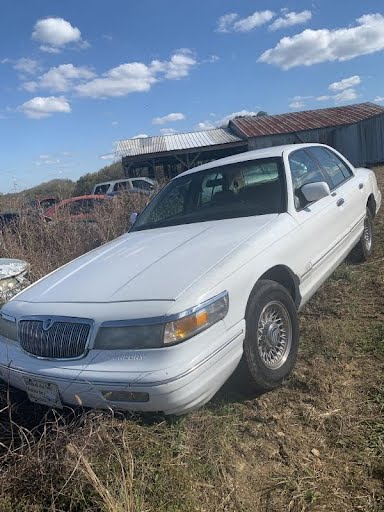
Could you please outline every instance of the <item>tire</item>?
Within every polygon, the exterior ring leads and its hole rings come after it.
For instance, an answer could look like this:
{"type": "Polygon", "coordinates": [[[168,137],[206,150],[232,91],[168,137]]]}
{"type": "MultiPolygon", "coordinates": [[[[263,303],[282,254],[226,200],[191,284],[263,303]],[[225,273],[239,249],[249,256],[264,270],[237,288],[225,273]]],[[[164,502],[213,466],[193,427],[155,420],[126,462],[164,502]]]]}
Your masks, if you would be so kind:
{"type": "Polygon", "coordinates": [[[260,392],[268,391],[278,387],[294,368],[297,357],[299,337],[299,327],[296,307],[290,294],[282,285],[270,280],[261,280],[257,285],[251,295],[248,304],[246,316],[246,332],[243,357],[240,367],[243,381],[255,391],[260,392]],[[280,350],[275,350],[280,345],[280,350]]]}
{"type": "Polygon", "coordinates": [[[359,241],[352,251],[351,253],[352,261],[356,263],[366,262],[372,254],[374,249],[374,240],[373,219],[372,215],[369,209],[367,207],[366,211],[366,215],[364,221],[364,230],[359,241]]]}

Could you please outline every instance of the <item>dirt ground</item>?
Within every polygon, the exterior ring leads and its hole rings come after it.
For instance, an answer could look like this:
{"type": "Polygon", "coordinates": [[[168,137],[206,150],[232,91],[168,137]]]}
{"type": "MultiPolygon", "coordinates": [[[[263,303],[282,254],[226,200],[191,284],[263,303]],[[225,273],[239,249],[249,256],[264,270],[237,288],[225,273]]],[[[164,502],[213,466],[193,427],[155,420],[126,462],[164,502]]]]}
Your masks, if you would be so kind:
{"type": "MultiPolygon", "coordinates": [[[[369,262],[359,265],[344,263],[327,282],[300,315],[301,343],[298,363],[292,375],[281,388],[259,397],[248,396],[238,388],[236,376],[228,382],[211,403],[201,410],[176,420],[153,417],[131,417],[95,412],[65,411],[62,415],[28,403],[23,394],[3,389],[0,407],[0,511],[133,511],[251,511],[274,512],[289,511],[378,512],[384,509],[384,217],[381,211],[375,223],[375,254],[369,262]]],[[[376,169],[380,187],[384,191],[384,167],[376,169]]]]}

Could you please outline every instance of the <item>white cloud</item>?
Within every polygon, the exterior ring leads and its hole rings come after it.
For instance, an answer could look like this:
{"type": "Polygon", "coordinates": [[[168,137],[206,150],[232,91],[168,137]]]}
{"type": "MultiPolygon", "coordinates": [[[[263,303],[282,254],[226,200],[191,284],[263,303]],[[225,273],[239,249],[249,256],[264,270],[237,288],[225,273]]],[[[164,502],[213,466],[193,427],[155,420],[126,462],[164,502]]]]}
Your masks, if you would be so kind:
{"type": "Polygon", "coordinates": [[[111,125],[114,126],[119,126],[119,122],[117,121],[112,121],[111,125]]]}
{"type": "Polygon", "coordinates": [[[361,55],[370,54],[384,49],[384,16],[380,14],[366,14],[357,19],[357,26],[330,30],[326,29],[314,30],[307,29],[295,36],[282,38],[275,47],[267,50],[261,56],[257,61],[275,65],[284,69],[289,69],[293,67],[303,65],[308,66],[318,63],[329,61],[346,61],[361,55]]]}
{"type": "Polygon", "coordinates": [[[172,80],[182,78],[188,75],[192,67],[198,63],[192,53],[186,49],[179,49],[171,57],[169,61],[162,61],[154,60],[149,65],[139,62],[125,63],[109,70],[100,77],[95,78],[85,83],[76,86],[75,89],[80,95],[96,98],[114,97],[123,96],[135,92],[148,92],[154,84],[162,79],[168,79],[172,80]]]}
{"type": "Polygon", "coordinates": [[[105,160],[111,160],[115,159],[115,154],[113,153],[109,153],[111,154],[105,154],[100,156],[100,159],[105,160]]]}
{"type": "Polygon", "coordinates": [[[290,27],[296,25],[305,23],[312,18],[312,14],[310,10],[306,10],[299,12],[284,12],[282,16],[278,18],[270,25],[269,30],[274,31],[283,28],[290,27]]]}
{"type": "Polygon", "coordinates": [[[224,33],[229,32],[234,22],[238,17],[238,13],[230,13],[223,15],[218,19],[217,23],[217,27],[216,31],[219,32],[224,33]]]}
{"type": "Polygon", "coordinates": [[[71,108],[69,102],[63,97],[57,97],[52,96],[48,97],[35,97],[19,106],[18,110],[22,111],[26,116],[30,118],[37,119],[48,117],[55,113],[67,113],[71,112],[71,108]]]}
{"type": "Polygon", "coordinates": [[[291,101],[288,107],[295,109],[301,109],[306,106],[307,100],[313,100],[319,102],[332,101],[335,103],[342,103],[349,102],[354,100],[359,96],[356,90],[352,88],[348,88],[350,89],[345,89],[340,92],[336,94],[329,95],[311,96],[295,96],[291,101]]]}
{"type": "Polygon", "coordinates": [[[39,87],[37,82],[35,81],[33,81],[23,82],[22,87],[23,89],[29,92],[33,92],[37,91],[38,87],[39,87]]]}
{"type": "Polygon", "coordinates": [[[384,96],[376,96],[374,100],[374,102],[378,102],[379,103],[384,102],[384,96]]]}
{"type": "Polygon", "coordinates": [[[36,60],[28,58],[20,58],[14,62],[13,67],[16,70],[22,73],[28,74],[32,74],[36,73],[39,69],[39,64],[36,60]]]}
{"type": "Polygon", "coordinates": [[[216,31],[224,33],[227,32],[248,32],[270,21],[275,15],[275,13],[269,10],[263,11],[256,11],[251,15],[247,17],[238,19],[238,13],[230,13],[222,16],[218,19],[216,31]]]}
{"type": "Polygon", "coordinates": [[[76,87],[76,91],[81,95],[95,98],[106,97],[114,97],[123,96],[135,92],[144,92],[149,91],[151,87],[157,80],[156,76],[147,65],[137,62],[127,63],[111,69],[101,77],[96,78],[88,82],[81,84],[76,87]]]}
{"type": "Polygon", "coordinates": [[[183,120],[185,119],[185,115],[183,113],[177,112],[179,113],[171,113],[162,117],[156,117],[152,119],[152,124],[157,125],[165,124],[168,122],[173,122],[183,120]]]}
{"type": "Polygon", "coordinates": [[[357,75],[344,79],[340,80],[342,81],[331,83],[329,86],[329,90],[334,91],[340,91],[359,85],[361,82],[361,78],[357,75]]]}
{"type": "Polygon", "coordinates": [[[195,130],[207,130],[216,128],[216,127],[211,121],[205,120],[207,121],[200,122],[195,125],[195,130]]]}
{"type": "Polygon", "coordinates": [[[338,94],[334,95],[333,98],[336,103],[342,103],[351,101],[355,100],[358,96],[357,92],[353,89],[346,89],[344,90],[338,94]]]}
{"type": "Polygon", "coordinates": [[[60,163],[60,159],[50,158],[49,159],[39,160],[35,162],[35,165],[40,166],[41,164],[50,165],[56,165],[60,163]]]}
{"type": "Polygon", "coordinates": [[[225,125],[232,119],[236,117],[248,116],[252,116],[257,115],[257,112],[253,111],[243,110],[235,112],[229,114],[215,122],[216,126],[221,126],[225,125]]]}
{"type": "Polygon", "coordinates": [[[295,109],[300,109],[304,107],[305,105],[305,103],[303,101],[299,100],[293,100],[289,105],[290,108],[295,109]]]}
{"type": "Polygon", "coordinates": [[[252,116],[257,115],[258,112],[245,110],[240,110],[242,111],[233,112],[215,121],[207,120],[200,122],[195,125],[195,130],[207,130],[216,128],[226,126],[230,120],[236,117],[243,116],[252,116]]]}
{"type": "Polygon", "coordinates": [[[149,136],[147,134],[141,133],[140,134],[136,134],[138,135],[132,137],[132,139],[148,138],[149,136]]]}
{"type": "Polygon", "coordinates": [[[151,71],[155,74],[159,73],[163,73],[166,79],[179,79],[187,76],[190,70],[193,66],[197,64],[196,59],[190,49],[183,48],[176,51],[171,57],[169,61],[160,61],[156,60],[152,61],[150,67],[151,71]]]}
{"type": "Polygon", "coordinates": [[[161,128],[160,131],[161,135],[171,135],[177,133],[177,130],[176,130],[172,128],[161,128]]]}
{"type": "Polygon", "coordinates": [[[243,32],[248,32],[270,21],[274,17],[275,13],[269,10],[263,11],[256,11],[251,15],[245,18],[239,20],[234,23],[233,27],[234,31],[243,32]]]}
{"type": "Polygon", "coordinates": [[[46,89],[59,92],[64,92],[70,90],[74,85],[86,80],[88,80],[94,77],[96,73],[85,67],[77,67],[72,64],[63,64],[50,69],[40,77],[37,81],[27,82],[23,84],[23,88],[30,92],[33,92],[38,89],[46,89]]]}
{"type": "Polygon", "coordinates": [[[80,30],[76,27],[72,26],[71,23],[62,18],[53,17],[41,19],[36,22],[31,38],[43,44],[39,47],[43,51],[53,53],[57,53],[68,44],[78,44],[80,47],[89,46],[86,42],[82,41],[80,30]]]}
{"type": "Polygon", "coordinates": [[[50,46],[46,45],[42,45],[38,48],[40,48],[40,50],[46,53],[55,54],[59,54],[61,51],[62,50],[58,47],[50,46]]]}

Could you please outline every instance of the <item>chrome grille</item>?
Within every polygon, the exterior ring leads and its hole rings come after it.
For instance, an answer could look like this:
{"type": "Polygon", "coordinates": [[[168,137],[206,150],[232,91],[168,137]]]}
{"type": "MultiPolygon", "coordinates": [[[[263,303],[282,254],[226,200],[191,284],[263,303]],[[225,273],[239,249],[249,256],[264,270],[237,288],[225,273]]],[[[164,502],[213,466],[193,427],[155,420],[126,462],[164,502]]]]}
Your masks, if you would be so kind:
{"type": "Polygon", "coordinates": [[[78,358],[84,354],[90,332],[91,326],[90,321],[79,321],[79,319],[73,321],[53,319],[50,321],[46,319],[28,319],[19,321],[18,330],[18,339],[22,348],[27,352],[38,357],[64,359],[78,358]]]}

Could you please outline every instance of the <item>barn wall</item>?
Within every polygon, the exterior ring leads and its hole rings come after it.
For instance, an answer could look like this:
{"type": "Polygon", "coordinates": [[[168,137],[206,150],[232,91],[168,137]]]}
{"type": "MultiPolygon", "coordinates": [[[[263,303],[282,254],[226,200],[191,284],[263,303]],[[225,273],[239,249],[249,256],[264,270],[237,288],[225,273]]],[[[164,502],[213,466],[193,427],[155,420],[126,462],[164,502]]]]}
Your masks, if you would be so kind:
{"type": "Polygon", "coordinates": [[[297,134],[293,133],[259,137],[254,137],[249,139],[249,150],[259,149],[272,146],[305,142],[323,143],[332,146],[344,155],[356,166],[380,163],[384,162],[384,115],[380,115],[351,125],[326,128],[321,129],[304,131],[297,134]]]}

